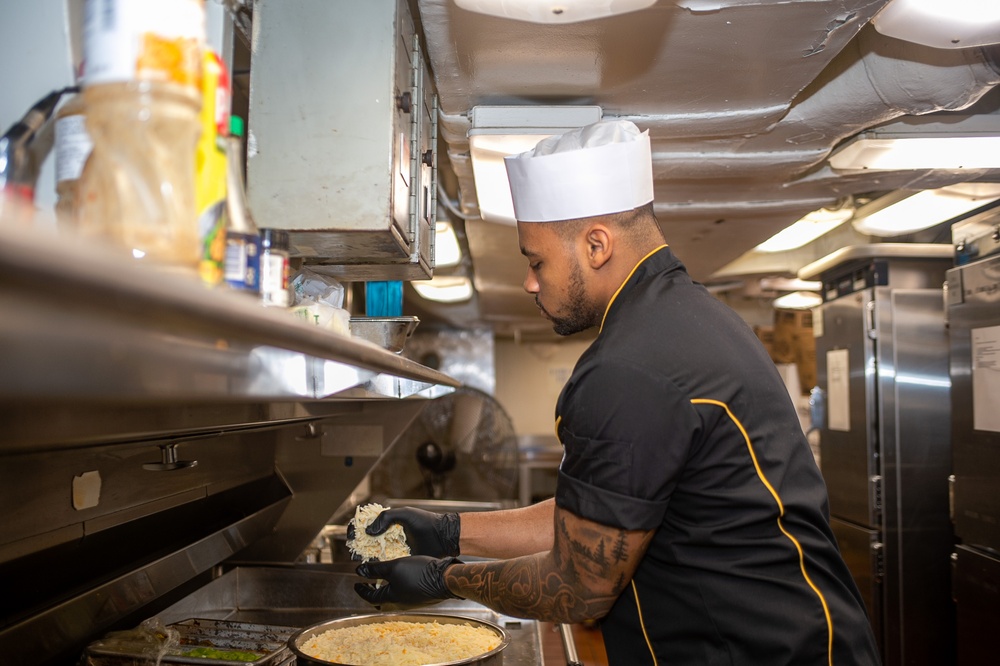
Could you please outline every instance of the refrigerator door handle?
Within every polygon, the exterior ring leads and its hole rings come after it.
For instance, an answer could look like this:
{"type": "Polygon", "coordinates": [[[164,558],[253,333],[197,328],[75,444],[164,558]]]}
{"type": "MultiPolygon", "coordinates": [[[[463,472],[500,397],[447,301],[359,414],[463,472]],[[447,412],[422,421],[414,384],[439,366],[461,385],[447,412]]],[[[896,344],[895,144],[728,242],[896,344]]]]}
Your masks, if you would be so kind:
{"type": "Polygon", "coordinates": [[[948,475],[948,490],[949,518],[953,525],[955,521],[955,488],[956,478],[954,474],[948,475]]]}
{"type": "Polygon", "coordinates": [[[875,313],[875,301],[873,300],[867,302],[865,308],[865,317],[866,331],[868,338],[874,340],[878,338],[875,313]]]}

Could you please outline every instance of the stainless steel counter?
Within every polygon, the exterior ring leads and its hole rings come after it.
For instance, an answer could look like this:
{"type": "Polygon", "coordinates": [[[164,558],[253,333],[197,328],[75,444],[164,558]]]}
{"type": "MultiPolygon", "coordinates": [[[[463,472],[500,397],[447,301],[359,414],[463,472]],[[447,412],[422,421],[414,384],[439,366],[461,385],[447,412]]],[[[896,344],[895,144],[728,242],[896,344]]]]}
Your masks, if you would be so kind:
{"type": "MultiPolygon", "coordinates": [[[[354,592],[353,584],[359,580],[353,573],[354,564],[349,564],[349,569],[335,566],[259,567],[236,567],[157,615],[166,625],[192,618],[221,619],[303,628],[336,618],[370,613],[375,611],[354,592]]],[[[512,639],[503,653],[503,666],[534,666],[542,664],[541,632],[539,622],[500,615],[478,604],[460,600],[452,600],[419,609],[423,612],[458,615],[491,622],[505,629],[512,639]]]]}

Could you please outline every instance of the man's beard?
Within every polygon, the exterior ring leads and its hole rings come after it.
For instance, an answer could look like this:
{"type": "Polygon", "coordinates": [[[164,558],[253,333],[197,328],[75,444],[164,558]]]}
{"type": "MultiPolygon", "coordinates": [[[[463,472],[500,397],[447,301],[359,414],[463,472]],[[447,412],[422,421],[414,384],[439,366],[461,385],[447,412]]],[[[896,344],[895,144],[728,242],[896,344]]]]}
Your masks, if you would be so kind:
{"type": "Polygon", "coordinates": [[[567,291],[567,303],[564,309],[568,314],[564,317],[555,317],[540,304],[537,294],[535,298],[536,304],[545,316],[553,322],[553,331],[562,336],[568,336],[583,331],[599,324],[603,312],[593,303],[588,300],[583,281],[582,272],[577,265],[571,273],[567,291]]]}

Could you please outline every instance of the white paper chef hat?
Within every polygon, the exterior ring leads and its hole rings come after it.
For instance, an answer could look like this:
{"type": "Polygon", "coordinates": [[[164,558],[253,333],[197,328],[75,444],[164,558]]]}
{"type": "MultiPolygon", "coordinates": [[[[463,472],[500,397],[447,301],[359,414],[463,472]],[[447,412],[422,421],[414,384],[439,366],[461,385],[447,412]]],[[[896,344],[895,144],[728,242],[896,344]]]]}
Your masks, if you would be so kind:
{"type": "Polygon", "coordinates": [[[524,222],[547,222],[582,218],[631,210],[652,201],[654,196],[649,132],[641,132],[632,122],[621,120],[607,120],[541,140],[533,150],[505,158],[516,220],[524,222]]]}

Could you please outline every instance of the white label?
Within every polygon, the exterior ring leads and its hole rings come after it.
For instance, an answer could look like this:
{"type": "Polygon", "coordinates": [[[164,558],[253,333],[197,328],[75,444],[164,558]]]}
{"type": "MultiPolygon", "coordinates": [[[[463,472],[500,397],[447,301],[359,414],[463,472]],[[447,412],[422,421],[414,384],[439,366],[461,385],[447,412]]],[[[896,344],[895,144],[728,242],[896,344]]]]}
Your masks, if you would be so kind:
{"type": "Polygon", "coordinates": [[[205,38],[205,12],[203,0],[86,0],[83,29],[84,47],[84,63],[83,82],[87,84],[128,81],[138,79],[167,81],[197,87],[205,38]]]}
{"type": "Polygon", "coordinates": [[[973,406],[973,427],[977,430],[1000,432],[1000,326],[972,329],[971,336],[973,406]]]}
{"type": "Polygon", "coordinates": [[[827,351],[827,407],[828,429],[837,431],[850,432],[850,392],[849,355],[847,349],[827,351]]]}
{"type": "Polygon", "coordinates": [[[92,149],[92,142],[86,130],[84,115],[72,115],[59,118],[55,124],[55,165],[57,182],[79,179],[86,161],[92,149]]]}
{"type": "Polygon", "coordinates": [[[82,510],[96,507],[99,505],[102,481],[99,471],[87,471],[78,476],[74,476],[72,482],[72,500],[73,508],[77,510],[82,510]]]}
{"type": "Polygon", "coordinates": [[[261,268],[261,289],[262,299],[265,303],[281,307],[288,307],[290,303],[290,296],[287,284],[287,260],[283,255],[275,253],[267,253],[262,257],[261,268]]]}

